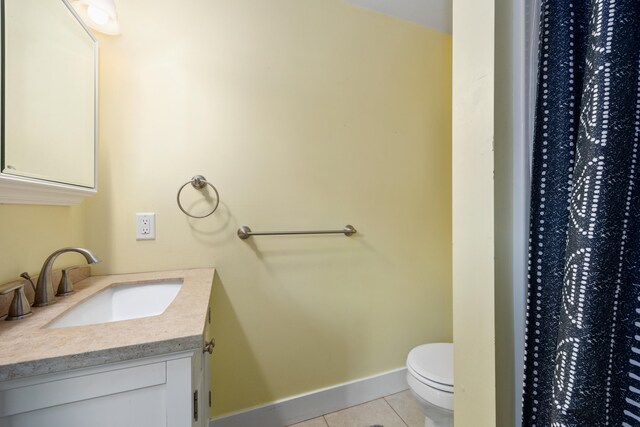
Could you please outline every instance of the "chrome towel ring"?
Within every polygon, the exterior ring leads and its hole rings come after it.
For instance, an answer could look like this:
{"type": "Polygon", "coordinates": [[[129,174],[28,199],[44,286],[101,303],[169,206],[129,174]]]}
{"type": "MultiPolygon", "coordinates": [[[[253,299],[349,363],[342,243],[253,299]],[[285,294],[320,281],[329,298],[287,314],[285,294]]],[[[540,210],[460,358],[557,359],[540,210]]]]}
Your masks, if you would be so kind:
{"type": "Polygon", "coordinates": [[[219,203],[219,194],[216,188],[212,184],[208,182],[204,176],[200,175],[195,175],[191,180],[187,182],[179,188],[177,195],[177,202],[178,206],[182,212],[186,215],[190,217],[199,219],[208,217],[215,212],[218,207],[219,203]],[[212,211],[206,214],[201,216],[193,215],[187,212],[183,207],[180,200],[180,196],[182,191],[188,184],[191,184],[193,188],[200,190],[206,187],[207,185],[211,187],[215,193],[216,199],[215,205],[212,211]]]}

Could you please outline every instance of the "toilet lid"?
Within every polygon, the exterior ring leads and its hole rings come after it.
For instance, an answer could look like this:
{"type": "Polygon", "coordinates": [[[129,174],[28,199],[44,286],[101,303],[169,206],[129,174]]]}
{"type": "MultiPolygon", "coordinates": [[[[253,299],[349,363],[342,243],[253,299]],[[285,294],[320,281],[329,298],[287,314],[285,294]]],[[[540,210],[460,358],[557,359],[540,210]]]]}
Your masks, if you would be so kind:
{"type": "Polygon", "coordinates": [[[447,391],[453,391],[453,344],[449,343],[431,343],[416,347],[410,351],[407,360],[407,365],[408,369],[418,376],[423,378],[425,383],[447,391]]]}

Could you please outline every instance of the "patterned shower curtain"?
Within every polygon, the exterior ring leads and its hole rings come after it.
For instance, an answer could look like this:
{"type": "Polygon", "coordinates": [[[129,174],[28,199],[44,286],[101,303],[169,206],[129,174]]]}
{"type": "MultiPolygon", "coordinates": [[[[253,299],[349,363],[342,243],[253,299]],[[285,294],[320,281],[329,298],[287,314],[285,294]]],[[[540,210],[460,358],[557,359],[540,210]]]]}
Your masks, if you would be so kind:
{"type": "Polygon", "coordinates": [[[523,427],[640,426],[640,70],[640,0],[541,0],[537,101],[533,155],[524,396],[523,401],[523,427]]]}

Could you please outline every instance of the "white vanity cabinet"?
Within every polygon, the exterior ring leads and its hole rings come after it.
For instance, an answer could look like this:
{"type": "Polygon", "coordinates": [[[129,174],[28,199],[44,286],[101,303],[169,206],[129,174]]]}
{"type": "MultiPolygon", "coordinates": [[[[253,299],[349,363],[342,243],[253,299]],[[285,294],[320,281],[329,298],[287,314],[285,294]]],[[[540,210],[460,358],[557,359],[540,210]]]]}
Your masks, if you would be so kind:
{"type": "Polygon", "coordinates": [[[33,308],[33,316],[14,322],[0,321],[0,427],[204,427],[208,425],[210,412],[209,377],[210,354],[204,350],[213,351],[214,342],[211,336],[211,310],[213,282],[218,280],[214,269],[190,269],[170,271],[99,276],[92,276],[74,284],[75,293],[50,306],[33,308]],[[159,315],[85,325],[53,327],[55,321],[84,302],[113,287],[135,284],[139,286],[177,281],[182,283],[180,290],[168,307],[159,315]]]}
{"type": "Polygon", "coordinates": [[[0,427],[117,427],[204,427],[208,425],[209,411],[208,367],[209,355],[199,350],[181,352],[53,374],[43,375],[0,383],[0,427]]]}

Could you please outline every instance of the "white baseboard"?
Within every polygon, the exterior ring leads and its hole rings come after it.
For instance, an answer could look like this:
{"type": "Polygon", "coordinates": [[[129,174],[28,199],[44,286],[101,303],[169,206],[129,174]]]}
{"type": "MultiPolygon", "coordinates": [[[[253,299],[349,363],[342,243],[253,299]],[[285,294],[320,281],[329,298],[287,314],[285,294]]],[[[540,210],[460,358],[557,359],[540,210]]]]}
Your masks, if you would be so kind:
{"type": "Polygon", "coordinates": [[[406,378],[406,368],[400,368],[392,371],[318,390],[242,411],[211,419],[209,425],[211,427],[284,427],[299,422],[376,399],[408,389],[406,378]]]}

